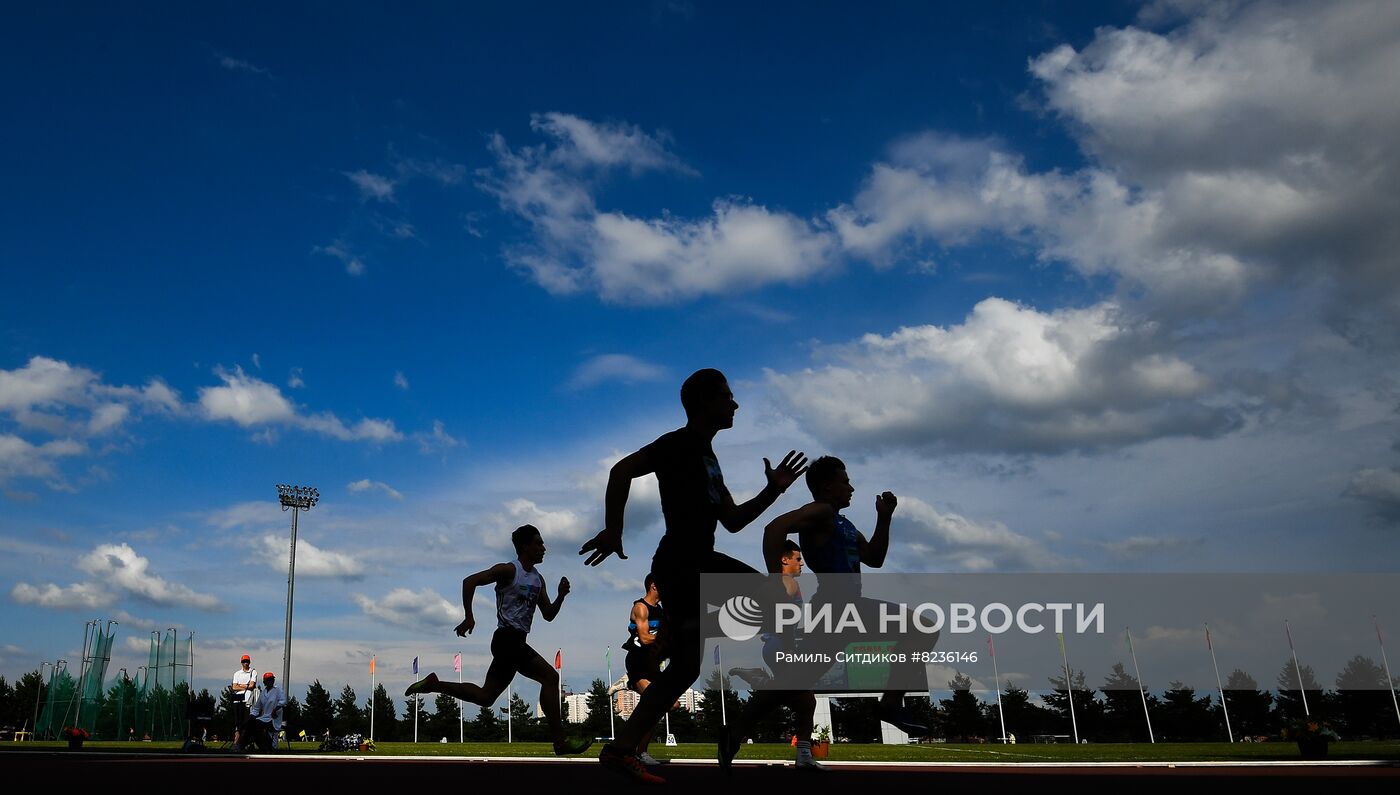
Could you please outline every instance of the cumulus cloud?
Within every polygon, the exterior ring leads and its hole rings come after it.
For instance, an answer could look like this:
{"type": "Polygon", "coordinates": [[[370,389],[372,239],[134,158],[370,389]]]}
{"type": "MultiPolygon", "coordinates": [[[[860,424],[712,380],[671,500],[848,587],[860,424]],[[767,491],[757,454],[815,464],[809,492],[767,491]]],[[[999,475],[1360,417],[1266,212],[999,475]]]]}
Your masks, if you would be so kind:
{"type": "Polygon", "coordinates": [[[461,606],[453,604],[432,589],[426,588],[418,592],[405,588],[398,588],[377,599],[373,599],[363,594],[355,594],[353,598],[363,614],[389,624],[415,629],[430,628],[453,628],[461,621],[463,614],[461,606]]]}
{"type": "Polygon", "coordinates": [[[20,582],[16,584],[9,595],[17,603],[53,609],[97,609],[110,607],[116,601],[113,595],[97,585],[88,583],[78,583],[65,587],[61,587],[52,583],[39,586],[35,586],[20,582]]]}
{"type": "Polygon", "coordinates": [[[403,495],[399,492],[385,483],[377,481],[372,481],[368,479],[364,479],[348,484],[347,489],[353,493],[363,493],[372,490],[379,490],[396,500],[403,501],[403,495]]]}
{"type": "Polygon", "coordinates": [[[200,388],[199,405],[205,418],[215,421],[230,421],[246,428],[283,425],[300,428],[344,441],[398,442],[404,438],[391,420],[365,418],[350,426],[330,412],[303,414],[276,386],[246,374],[240,367],[230,372],[219,367],[214,373],[224,382],[223,386],[200,388]]]}
{"type": "Polygon", "coordinates": [[[58,459],[80,455],[88,451],[86,446],[73,440],[57,440],[35,445],[17,436],[10,434],[0,434],[0,482],[18,478],[35,478],[45,480],[56,488],[65,485],[56,465],[58,459]]]}
{"type": "Polygon", "coordinates": [[[969,572],[1052,570],[1064,566],[1064,559],[1052,553],[1039,541],[1014,532],[1000,522],[978,522],[955,513],[941,512],[919,498],[901,497],[895,521],[913,526],[914,532],[901,535],[900,544],[914,556],[952,570],[969,572]]]}
{"type": "MultiPolygon", "coordinates": [[[[1257,2],[1219,5],[1160,32],[1140,26],[1101,29],[1082,51],[1063,45],[1031,61],[1031,72],[1042,82],[1048,107],[1070,123],[1087,152],[1138,189],[1152,193],[1163,214],[1158,223],[1165,240],[1190,241],[1203,249],[1305,278],[1328,273],[1341,287],[1340,301],[1381,308],[1393,318],[1400,307],[1400,275],[1392,265],[1400,231],[1390,220],[1400,214],[1400,86],[1392,78],[1400,64],[1400,7],[1380,0],[1352,3],[1257,2]]],[[[1161,5],[1144,19],[1149,23],[1165,19],[1161,5]]]]}
{"type": "Polygon", "coordinates": [[[138,555],[133,548],[124,543],[119,545],[101,544],[78,560],[77,567],[126,593],[154,604],[164,606],[187,606],[205,610],[219,610],[224,608],[218,597],[196,592],[184,585],[171,582],[153,573],[148,559],[138,555]]]}
{"type": "Polygon", "coordinates": [[[0,370],[0,418],[13,420],[13,432],[0,433],[0,483],[19,478],[33,478],[47,481],[51,488],[71,489],[57,466],[60,459],[84,455],[91,451],[87,440],[118,434],[137,416],[184,414],[184,408],[177,392],[159,379],[151,379],[142,387],[108,384],[93,370],[43,356],[34,356],[24,365],[11,370],[0,370]]]}
{"type": "Polygon", "coordinates": [[[521,525],[530,524],[538,528],[547,546],[562,543],[566,544],[584,541],[598,531],[578,512],[567,509],[551,510],[542,508],[532,500],[520,498],[506,502],[500,510],[485,517],[476,529],[477,537],[485,547],[496,549],[513,549],[510,538],[512,532],[521,525]]]}
{"type": "MultiPolygon", "coordinates": [[[[351,555],[322,549],[303,538],[298,538],[296,553],[296,575],[302,577],[351,580],[363,577],[365,570],[363,563],[351,555]]],[[[286,565],[290,551],[287,539],[279,535],[267,534],[260,538],[259,557],[269,565],[286,565]]]]}
{"type": "Polygon", "coordinates": [[[813,222],[740,199],[727,198],[715,202],[712,216],[696,219],[671,217],[644,218],[599,210],[592,194],[598,182],[609,171],[626,170],[635,175],[649,171],[689,172],[660,139],[630,125],[597,123],[561,113],[533,116],[532,127],[548,139],[543,145],[512,150],[499,135],[491,143],[497,166],[482,174],[481,187],[496,197],[503,208],[525,218],[535,228],[535,244],[507,252],[511,262],[552,293],[596,291],[604,300],[623,303],[655,304],[783,282],[796,282],[832,268],[835,237],[813,222]]]}
{"type": "Polygon", "coordinates": [[[623,354],[602,354],[590,358],[577,368],[568,383],[569,388],[578,390],[587,389],[603,383],[618,382],[628,384],[661,380],[666,374],[665,369],[632,356],[623,354]]]}
{"type": "Polygon", "coordinates": [[[1214,437],[1240,426],[1239,411],[1214,401],[1212,380],[1188,362],[1169,352],[1150,324],[1134,323],[1113,302],[1045,313],[995,298],[979,302],[961,326],[908,326],[888,335],[867,334],[858,343],[830,351],[838,363],[794,373],[768,372],[768,379],[782,402],[820,438],[837,448],[907,447],[932,452],[1044,453],[1117,447],[1164,436],[1214,437]]]}

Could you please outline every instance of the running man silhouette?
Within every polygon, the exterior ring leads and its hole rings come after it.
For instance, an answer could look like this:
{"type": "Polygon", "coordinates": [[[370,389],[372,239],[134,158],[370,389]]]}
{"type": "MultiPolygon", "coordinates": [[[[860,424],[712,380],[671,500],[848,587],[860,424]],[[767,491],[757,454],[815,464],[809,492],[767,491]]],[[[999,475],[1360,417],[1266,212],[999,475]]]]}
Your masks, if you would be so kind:
{"type": "MultiPolygon", "coordinates": [[[[823,456],[814,461],[805,476],[813,501],[776,518],[765,527],[764,554],[770,566],[781,565],[784,543],[791,534],[798,534],[807,566],[818,578],[818,588],[812,602],[819,611],[823,603],[835,605],[837,615],[845,605],[854,605],[866,626],[879,626],[880,601],[863,596],[859,578],[862,566],[881,568],[889,550],[891,520],[898,503],[896,496],[887,490],[875,498],[876,524],[869,540],[840,512],[851,505],[854,492],[844,461],[831,456],[823,456]]],[[[927,736],[928,727],[919,722],[902,704],[904,691],[891,689],[883,692],[879,708],[880,718],[913,737],[927,736]]],[[[938,632],[928,635],[901,633],[894,650],[912,658],[914,653],[930,648],[937,642],[938,632]]],[[[803,651],[835,653],[836,648],[824,648],[824,644],[844,645],[847,639],[838,633],[815,637],[803,651]]],[[[923,666],[915,666],[916,675],[922,675],[923,666]]]]}
{"type": "Polygon", "coordinates": [[[582,754],[592,743],[591,739],[565,737],[561,723],[559,702],[555,694],[559,683],[556,669],[526,642],[536,606],[546,621],[553,621],[570,589],[568,578],[560,578],[557,600],[550,601],[542,575],[534,567],[543,560],[546,549],[538,529],[528,524],[516,529],[511,536],[518,558],[469,576],[463,580],[462,593],[465,618],[454,630],[462,638],[475,628],[472,602],[477,586],[495,584],[498,624],[490,646],[493,658],[482,685],[444,681],[432,673],[405,689],[405,697],[425,693],[443,693],[480,706],[490,707],[518,673],[541,684],[540,705],[552,731],[554,752],[558,755],[582,754]]]}
{"type": "MultiPolygon", "coordinates": [[[[654,576],[649,572],[644,579],[645,595],[640,599],[634,600],[629,615],[629,637],[620,647],[627,651],[625,663],[629,689],[641,695],[660,674],[662,665],[669,655],[666,646],[666,617],[654,576]]],[[[647,752],[655,727],[645,732],[639,744],[638,757],[643,764],[650,766],[662,764],[647,752]]]]}
{"type": "MultiPolygon", "coordinates": [[[[681,387],[681,401],[687,417],[686,425],[661,437],[619,461],[611,470],[605,498],[605,528],[580,548],[588,566],[596,566],[615,553],[623,560],[623,519],[632,480],[654,472],[658,478],[665,530],[653,559],[652,572],[666,605],[672,645],[670,663],[643,693],[633,713],[600,755],[601,764],[643,783],[661,783],[665,780],[648,772],[637,754],[644,733],[656,725],[667,709],[699,678],[701,663],[701,574],[758,573],[752,567],[713,550],[717,524],[736,534],[763,513],[805,470],[806,458],[801,452],[789,451],[776,468],[764,458],[767,485],[752,499],[738,505],[726,487],[712,443],[717,432],[732,427],[738,405],[723,373],[707,368],[691,375],[681,387]]],[[[721,761],[727,763],[724,753],[730,739],[721,738],[721,761]]]]}

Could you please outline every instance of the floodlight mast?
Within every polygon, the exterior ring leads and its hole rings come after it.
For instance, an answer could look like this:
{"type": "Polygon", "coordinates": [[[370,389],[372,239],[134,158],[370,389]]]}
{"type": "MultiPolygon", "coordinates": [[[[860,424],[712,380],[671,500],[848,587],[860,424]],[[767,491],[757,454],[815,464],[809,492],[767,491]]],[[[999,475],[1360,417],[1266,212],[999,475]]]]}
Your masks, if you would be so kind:
{"type": "Polygon", "coordinates": [[[282,511],[292,511],[292,522],[284,644],[284,655],[281,684],[284,693],[290,692],[290,672],[294,591],[295,555],[298,526],[298,515],[300,511],[309,510],[319,502],[319,493],[316,488],[278,484],[277,488],[282,511]]]}

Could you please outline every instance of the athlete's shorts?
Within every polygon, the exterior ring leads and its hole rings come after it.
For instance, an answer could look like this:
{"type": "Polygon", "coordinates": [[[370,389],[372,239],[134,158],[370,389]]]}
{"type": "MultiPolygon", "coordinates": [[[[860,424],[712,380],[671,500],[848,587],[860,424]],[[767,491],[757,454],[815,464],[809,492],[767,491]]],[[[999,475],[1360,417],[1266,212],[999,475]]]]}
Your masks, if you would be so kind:
{"type": "Polygon", "coordinates": [[[527,634],[511,627],[499,627],[493,635],[490,646],[492,661],[487,672],[487,679],[509,680],[522,670],[526,664],[542,656],[526,643],[527,634]]]}

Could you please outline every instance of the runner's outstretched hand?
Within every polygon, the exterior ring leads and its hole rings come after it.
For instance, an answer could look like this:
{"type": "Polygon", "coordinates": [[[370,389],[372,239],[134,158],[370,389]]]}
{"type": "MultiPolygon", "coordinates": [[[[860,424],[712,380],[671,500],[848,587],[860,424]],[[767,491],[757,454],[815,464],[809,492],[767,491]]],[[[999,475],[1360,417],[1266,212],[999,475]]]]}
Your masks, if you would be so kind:
{"type": "Polygon", "coordinates": [[[615,553],[622,560],[628,559],[623,550],[622,534],[620,530],[616,531],[605,529],[596,534],[591,540],[584,543],[579,552],[580,556],[591,552],[585,561],[585,565],[596,566],[615,553]]]}
{"type": "Polygon", "coordinates": [[[768,459],[764,457],[765,475],[769,485],[776,488],[780,491],[785,491],[808,469],[806,455],[793,449],[783,459],[779,466],[775,470],[768,459]]]}

